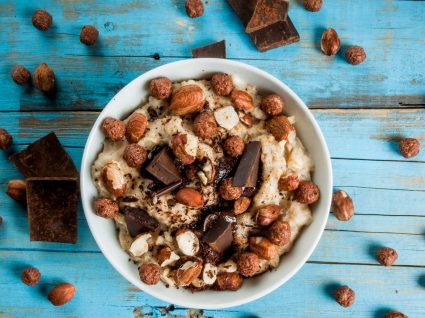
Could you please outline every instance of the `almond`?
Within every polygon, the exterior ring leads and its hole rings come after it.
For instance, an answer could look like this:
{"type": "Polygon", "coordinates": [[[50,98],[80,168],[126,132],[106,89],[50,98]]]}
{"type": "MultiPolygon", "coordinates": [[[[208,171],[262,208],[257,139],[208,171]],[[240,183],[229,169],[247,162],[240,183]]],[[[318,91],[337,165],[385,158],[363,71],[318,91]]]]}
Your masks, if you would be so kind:
{"type": "Polygon", "coordinates": [[[74,296],[76,291],[76,287],[71,284],[67,283],[62,283],[53,288],[49,293],[48,296],[49,301],[55,306],[60,306],[64,305],[70,301],[74,296]]]}
{"type": "Polygon", "coordinates": [[[16,201],[21,203],[25,205],[26,203],[26,182],[23,180],[10,180],[8,183],[7,191],[7,195],[16,201]]]}
{"type": "Polygon", "coordinates": [[[186,261],[176,272],[176,282],[178,286],[185,286],[189,285],[201,274],[203,266],[201,261],[186,261]]]}
{"type": "Polygon", "coordinates": [[[195,233],[188,229],[185,229],[177,231],[176,235],[176,239],[178,247],[183,254],[187,256],[193,256],[197,254],[200,248],[200,243],[198,238],[195,234],[195,233]]]}
{"type": "Polygon", "coordinates": [[[102,171],[102,176],[104,185],[107,191],[111,194],[117,197],[123,196],[126,190],[127,185],[126,184],[125,179],[121,170],[119,163],[115,161],[111,161],[105,165],[102,171]]]}
{"type": "Polygon", "coordinates": [[[261,258],[268,260],[272,259],[278,255],[278,246],[272,243],[269,239],[262,237],[250,237],[249,240],[249,247],[251,251],[258,255],[261,258]]]}
{"type": "Polygon", "coordinates": [[[129,120],[127,124],[126,131],[126,136],[127,140],[131,143],[137,143],[143,136],[146,130],[147,126],[147,119],[143,114],[139,113],[134,113],[129,120]]]}
{"type": "Polygon", "coordinates": [[[181,258],[173,251],[172,251],[170,247],[166,246],[163,246],[159,251],[157,255],[157,260],[161,267],[165,267],[166,266],[171,265],[181,258]]]}
{"type": "Polygon", "coordinates": [[[257,219],[257,224],[261,226],[267,226],[274,222],[279,216],[281,212],[281,208],[277,205],[272,204],[262,207],[258,210],[257,219]]]}
{"type": "Polygon", "coordinates": [[[241,122],[248,127],[252,127],[253,125],[253,121],[252,117],[248,114],[242,113],[244,112],[239,112],[238,115],[241,122]]]}
{"type": "Polygon", "coordinates": [[[252,98],[247,92],[240,90],[238,90],[234,89],[231,94],[230,98],[236,109],[243,110],[247,111],[253,109],[254,105],[252,98]]]}
{"type": "Polygon", "coordinates": [[[247,197],[241,197],[235,201],[234,204],[234,211],[235,215],[238,215],[244,213],[249,207],[251,203],[251,199],[247,197]]]}
{"type": "Polygon", "coordinates": [[[192,114],[197,112],[201,110],[205,103],[205,96],[203,90],[197,85],[192,84],[190,85],[182,86],[173,94],[171,99],[170,108],[175,115],[182,116],[192,114]]]}
{"type": "Polygon", "coordinates": [[[186,150],[186,146],[188,142],[188,135],[186,134],[180,133],[172,137],[172,143],[171,147],[174,154],[184,165],[188,165],[193,163],[194,162],[196,158],[195,157],[188,154],[186,150]]]}
{"type": "Polygon", "coordinates": [[[202,194],[198,191],[192,188],[191,188],[186,187],[181,189],[177,192],[175,197],[176,201],[187,206],[195,208],[202,208],[204,205],[204,200],[202,194]]]}
{"type": "Polygon", "coordinates": [[[277,141],[288,140],[290,134],[296,130],[294,128],[287,117],[283,115],[280,115],[278,116],[273,117],[266,122],[266,127],[269,133],[273,135],[277,141]]]}

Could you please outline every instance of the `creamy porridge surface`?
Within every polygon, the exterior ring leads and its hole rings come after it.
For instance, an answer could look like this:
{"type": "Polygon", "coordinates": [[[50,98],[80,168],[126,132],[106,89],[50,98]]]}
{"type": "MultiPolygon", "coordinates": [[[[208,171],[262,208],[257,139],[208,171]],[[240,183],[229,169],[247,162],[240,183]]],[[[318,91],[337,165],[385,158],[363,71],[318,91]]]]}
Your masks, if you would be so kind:
{"type": "MultiPolygon", "coordinates": [[[[203,208],[189,206],[176,200],[176,190],[157,196],[158,180],[141,172],[144,168],[130,166],[122,155],[129,144],[128,138],[116,141],[106,138],[103,149],[92,166],[92,176],[100,196],[118,203],[120,210],[114,217],[121,246],[140,267],[147,263],[159,265],[161,281],[170,286],[184,286],[196,290],[210,288],[234,290],[230,288],[217,288],[217,277],[222,273],[238,273],[245,277],[258,275],[271,268],[277,267],[281,256],[289,252],[303,227],[311,223],[312,215],[308,204],[301,200],[296,200],[296,191],[284,191],[278,181],[288,175],[296,175],[301,183],[312,180],[313,162],[293,128],[285,139],[278,141],[265,125],[269,116],[260,107],[263,97],[258,94],[255,86],[244,83],[233,77],[234,88],[248,93],[254,105],[253,109],[238,109],[229,96],[218,96],[213,88],[211,80],[191,80],[172,84],[173,95],[184,86],[195,85],[201,88],[206,102],[201,111],[213,114],[217,124],[217,135],[210,139],[199,137],[193,127],[195,114],[188,116],[179,116],[170,110],[170,99],[161,100],[152,96],[133,112],[143,114],[147,119],[147,129],[137,143],[149,153],[147,161],[151,160],[160,147],[167,146],[173,150],[173,137],[179,134],[186,135],[185,154],[195,158],[194,175],[184,180],[184,187],[196,189],[202,196],[203,208]],[[234,215],[232,200],[222,200],[215,179],[219,173],[220,164],[229,157],[221,145],[228,136],[240,136],[245,145],[256,140],[261,144],[260,171],[256,188],[250,193],[241,196],[251,196],[248,210],[238,215],[234,215]],[[258,226],[259,209],[269,205],[275,205],[281,208],[277,219],[288,222],[290,230],[290,239],[282,245],[276,245],[277,251],[271,257],[263,258],[261,253],[250,247],[250,237],[267,237],[265,233],[270,226],[258,226]],[[206,215],[217,214],[232,221],[233,246],[213,261],[203,253],[203,233],[206,215]],[[159,223],[155,230],[140,233],[135,237],[131,237],[123,211],[125,207],[140,208],[159,223]],[[125,193],[118,195],[111,194],[105,181],[104,167],[110,163],[119,168],[119,174],[126,186],[125,193]],[[259,264],[254,274],[244,275],[239,268],[238,257],[245,252],[258,254],[259,264]],[[191,270],[197,273],[187,281],[181,277],[191,270]],[[165,260],[158,255],[163,247],[169,247],[165,260]],[[244,116],[249,116],[252,122],[247,124],[244,116]],[[196,269],[197,261],[202,268],[196,269]]],[[[233,172],[238,165],[240,157],[233,160],[233,172]]],[[[295,124],[296,118],[287,117],[289,124],[295,124]]],[[[133,114],[122,121],[127,125],[133,114]]],[[[184,172],[187,166],[177,165],[184,172]]]]}

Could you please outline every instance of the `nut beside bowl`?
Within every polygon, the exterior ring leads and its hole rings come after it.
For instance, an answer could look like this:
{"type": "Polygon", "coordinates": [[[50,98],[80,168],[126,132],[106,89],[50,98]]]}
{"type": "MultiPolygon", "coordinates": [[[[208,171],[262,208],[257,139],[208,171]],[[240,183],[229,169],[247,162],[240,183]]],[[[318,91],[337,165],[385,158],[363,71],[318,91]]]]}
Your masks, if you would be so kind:
{"type": "Polygon", "coordinates": [[[332,172],[328,149],[320,129],[307,107],[288,87],[272,76],[263,71],[248,65],[233,61],[221,59],[190,59],[176,62],[161,66],[142,75],[123,88],[106,106],[95,123],[87,141],[82,161],[81,172],[81,193],[84,211],[91,231],[98,245],[109,262],[130,282],[151,295],[167,302],[190,308],[215,309],[240,305],[257,299],[269,293],[283,284],[297,272],[310,256],[317,244],[323,232],[328,216],[332,193],[332,172]],[[305,229],[290,252],[282,257],[281,264],[277,269],[265,275],[250,279],[236,292],[226,292],[206,291],[194,294],[187,290],[167,288],[161,284],[150,286],[140,281],[137,267],[128,261],[128,256],[118,243],[114,222],[96,216],[92,207],[92,202],[97,196],[97,190],[92,180],[90,168],[97,155],[101,150],[104,137],[100,127],[106,117],[125,118],[147,98],[150,80],[166,75],[174,81],[189,79],[209,78],[212,74],[224,71],[230,74],[236,74],[238,79],[256,85],[260,93],[266,94],[273,92],[284,98],[286,112],[296,118],[296,128],[299,136],[313,159],[315,166],[313,180],[319,186],[321,193],[321,199],[311,207],[313,214],[313,222],[305,229]]]}

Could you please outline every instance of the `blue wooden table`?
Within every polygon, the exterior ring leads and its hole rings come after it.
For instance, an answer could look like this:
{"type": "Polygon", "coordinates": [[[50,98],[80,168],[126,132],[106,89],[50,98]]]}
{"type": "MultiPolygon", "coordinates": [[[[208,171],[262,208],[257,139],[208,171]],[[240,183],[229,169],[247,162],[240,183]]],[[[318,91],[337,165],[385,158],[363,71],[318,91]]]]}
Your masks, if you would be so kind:
{"type": "MultiPolygon", "coordinates": [[[[126,83],[146,71],[169,62],[190,57],[192,48],[223,39],[227,40],[228,58],[251,64],[269,72],[289,85],[311,108],[325,135],[331,152],[336,188],[344,188],[353,198],[357,213],[350,222],[339,222],[332,214],[320,243],[308,262],[288,283],[264,298],[243,306],[217,311],[204,311],[208,317],[383,317],[388,309],[397,309],[413,317],[425,317],[425,151],[413,159],[405,160],[397,151],[397,137],[416,136],[425,146],[425,1],[379,0],[325,0],[321,13],[309,13],[302,7],[302,0],[293,1],[290,15],[301,35],[301,42],[260,54],[254,47],[238,19],[224,0],[208,0],[203,18],[192,20],[185,15],[183,0],[118,0],[114,1],[64,0],[14,1],[0,0],[0,125],[14,135],[16,148],[20,149],[50,131],[55,131],[76,163],[80,165],[83,148],[90,129],[100,110],[126,83]],[[10,72],[15,64],[23,64],[32,71],[42,62],[48,63],[57,75],[59,91],[55,100],[48,99],[32,87],[20,87],[11,81],[10,72]],[[345,63],[342,52],[333,58],[321,55],[319,41],[323,30],[332,26],[339,32],[343,47],[355,44],[363,46],[367,53],[367,62],[355,67],[345,63]],[[336,284],[347,284],[357,292],[356,304],[346,309],[336,304],[331,295],[336,284]],[[381,245],[394,247],[399,253],[397,264],[390,268],[379,267],[373,254],[381,245]],[[54,25],[48,32],[40,32],[32,26],[31,17],[35,9],[46,9],[53,15],[54,25]],[[100,31],[100,40],[94,48],[79,44],[79,32],[83,24],[94,24],[100,31]],[[157,52],[161,59],[152,58],[157,52]]],[[[26,213],[20,206],[5,195],[8,180],[21,177],[2,152],[0,156],[0,214],[4,220],[0,230],[0,317],[161,317],[168,305],[133,287],[110,266],[94,242],[80,207],[79,216],[79,239],[76,245],[30,242],[26,213]],[[62,280],[75,284],[78,291],[72,302],[56,309],[47,301],[46,292],[62,280]],[[20,273],[25,266],[36,266],[44,277],[38,286],[31,288],[20,282],[20,273]]],[[[169,315],[186,316],[187,308],[176,308],[169,315]]]]}

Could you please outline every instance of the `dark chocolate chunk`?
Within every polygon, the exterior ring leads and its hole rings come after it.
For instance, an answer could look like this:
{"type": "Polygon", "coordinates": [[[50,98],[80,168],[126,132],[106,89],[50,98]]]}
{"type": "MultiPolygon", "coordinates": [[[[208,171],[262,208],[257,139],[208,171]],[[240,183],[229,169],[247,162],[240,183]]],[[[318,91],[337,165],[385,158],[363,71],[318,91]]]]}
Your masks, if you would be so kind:
{"type": "Polygon", "coordinates": [[[226,50],[225,41],[223,40],[219,42],[193,49],[192,52],[192,57],[195,58],[221,58],[225,59],[226,57],[226,50]]]}
{"type": "Polygon", "coordinates": [[[275,48],[282,46],[291,44],[300,40],[299,34],[288,15],[287,21],[281,21],[259,30],[249,34],[254,43],[258,50],[262,52],[275,48]]]}
{"type": "Polygon", "coordinates": [[[76,243],[78,238],[77,231],[77,219],[78,185],[77,178],[57,178],[51,177],[49,178],[32,178],[26,179],[27,189],[28,217],[31,241],[40,241],[70,243],[76,243]]]}
{"type": "Polygon", "coordinates": [[[261,153],[261,143],[258,141],[254,141],[247,144],[244,152],[240,161],[233,180],[233,186],[242,187],[255,187],[257,181],[259,170],[260,161],[261,153]]]}
{"type": "Polygon", "coordinates": [[[246,32],[249,33],[259,30],[278,22],[282,21],[286,21],[289,7],[289,2],[285,0],[258,0],[258,1],[252,16],[246,27],[246,32]]]}
{"type": "Polygon", "coordinates": [[[253,15],[256,6],[258,2],[258,0],[227,0],[230,5],[242,22],[245,27],[247,26],[251,19],[253,15]]]}
{"type": "Polygon", "coordinates": [[[174,183],[161,189],[156,192],[156,196],[159,197],[167,193],[171,192],[175,190],[181,186],[183,182],[182,180],[179,181],[174,183]]]}
{"type": "Polygon", "coordinates": [[[231,174],[234,169],[235,165],[237,161],[235,158],[227,157],[222,157],[219,162],[216,168],[216,173],[214,179],[214,185],[217,186],[220,184],[223,179],[227,178],[231,174]]]}
{"type": "Polygon", "coordinates": [[[78,177],[78,172],[71,158],[61,144],[54,132],[52,132],[31,144],[24,150],[11,156],[10,159],[21,173],[27,178],[36,177],[78,177]]]}
{"type": "Polygon", "coordinates": [[[125,206],[120,212],[124,214],[125,219],[127,226],[129,232],[132,237],[135,237],[141,233],[154,231],[158,226],[159,224],[157,220],[149,215],[146,211],[140,208],[136,207],[125,206]]]}
{"type": "Polygon", "coordinates": [[[176,182],[181,180],[182,178],[178,170],[171,157],[168,153],[167,148],[163,148],[152,160],[148,165],[146,169],[150,174],[160,181],[166,185],[169,185],[176,182]]]}
{"type": "Polygon", "coordinates": [[[233,241],[233,227],[232,222],[233,224],[236,218],[229,216],[221,216],[215,221],[213,226],[210,227],[203,237],[204,242],[205,242],[216,252],[221,254],[225,251],[232,245],[233,241]]]}

